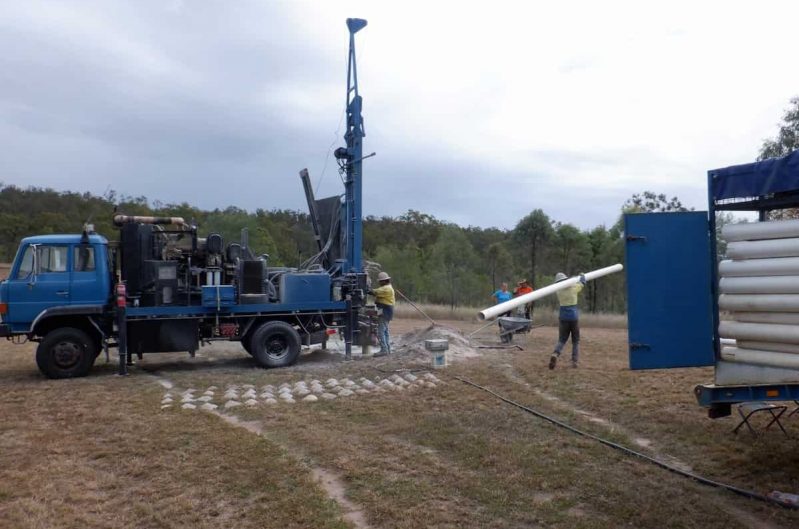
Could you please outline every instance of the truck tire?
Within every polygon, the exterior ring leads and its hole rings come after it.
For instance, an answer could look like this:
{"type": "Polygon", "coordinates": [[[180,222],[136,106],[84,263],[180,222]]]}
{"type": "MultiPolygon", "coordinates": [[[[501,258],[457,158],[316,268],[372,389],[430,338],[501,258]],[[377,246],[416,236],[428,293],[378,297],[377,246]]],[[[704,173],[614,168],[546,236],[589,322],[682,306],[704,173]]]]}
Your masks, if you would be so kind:
{"type": "Polygon", "coordinates": [[[96,344],[85,332],[79,329],[68,327],[62,327],[51,331],[47,333],[37,348],[36,361],[41,372],[49,378],[56,379],[82,377],[88,374],[96,357],[96,344]]]}
{"type": "Polygon", "coordinates": [[[271,321],[263,324],[255,330],[250,341],[252,354],[258,363],[265,367],[284,367],[294,364],[300,355],[301,341],[298,332],[290,325],[281,321],[271,321]]]}

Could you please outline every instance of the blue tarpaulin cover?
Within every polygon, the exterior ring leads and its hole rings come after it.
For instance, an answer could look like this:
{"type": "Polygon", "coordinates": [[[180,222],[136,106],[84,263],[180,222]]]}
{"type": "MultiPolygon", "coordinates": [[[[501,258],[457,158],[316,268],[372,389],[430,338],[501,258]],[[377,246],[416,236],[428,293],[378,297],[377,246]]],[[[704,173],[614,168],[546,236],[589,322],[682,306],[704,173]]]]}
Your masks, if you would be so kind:
{"type": "Polygon", "coordinates": [[[793,191],[799,191],[799,150],[785,156],[748,164],[738,165],[710,171],[711,181],[711,192],[713,200],[722,200],[726,199],[760,197],[774,193],[793,191]]]}

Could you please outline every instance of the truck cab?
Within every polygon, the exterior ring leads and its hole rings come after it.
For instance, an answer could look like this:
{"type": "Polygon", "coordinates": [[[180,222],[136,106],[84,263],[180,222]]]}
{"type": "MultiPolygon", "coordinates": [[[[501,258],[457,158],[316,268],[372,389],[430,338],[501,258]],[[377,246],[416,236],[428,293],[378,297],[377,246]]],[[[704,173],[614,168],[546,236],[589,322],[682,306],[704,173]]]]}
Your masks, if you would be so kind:
{"type": "Polygon", "coordinates": [[[28,237],[22,240],[7,279],[0,283],[0,336],[26,335],[30,338],[43,335],[40,326],[53,317],[85,312],[89,306],[100,312],[110,301],[112,280],[109,262],[108,241],[102,236],[95,234],[67,234],[63,235],[44,235],[28,237]]]}

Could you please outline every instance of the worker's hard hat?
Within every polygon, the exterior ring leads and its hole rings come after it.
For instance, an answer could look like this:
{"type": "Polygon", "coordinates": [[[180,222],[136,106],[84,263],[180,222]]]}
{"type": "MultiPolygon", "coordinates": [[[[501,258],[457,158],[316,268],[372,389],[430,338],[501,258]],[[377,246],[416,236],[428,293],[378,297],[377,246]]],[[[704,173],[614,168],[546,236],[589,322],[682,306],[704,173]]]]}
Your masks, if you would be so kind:
{"type": "Polygon", "coordinates": [[[560,272],[556,274],[555,278],[555,282],[559,282],[564,280],[568,278],[567,277],[565,273],[560,272]]]}
{"type": "Polygon", "coordinates": [[[379,272],[378,277],[378,281],[386,281],[391,279],[389,275],[385,272],[379,272]]]}

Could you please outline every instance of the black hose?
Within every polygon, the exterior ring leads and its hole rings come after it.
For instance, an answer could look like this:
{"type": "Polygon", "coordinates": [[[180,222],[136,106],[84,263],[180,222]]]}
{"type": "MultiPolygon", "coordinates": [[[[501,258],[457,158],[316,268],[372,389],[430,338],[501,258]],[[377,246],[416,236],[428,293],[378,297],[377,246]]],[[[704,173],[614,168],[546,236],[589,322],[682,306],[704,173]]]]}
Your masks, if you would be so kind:
{"type": "Polygon", "coordinates": [[[505,397],[487,388],[456,375],[450,375],[455,379],[484,391],[507,403],[512,405],[524,411],[574,433],[594,440],[602,444],[636,457],[682,476],[693,480],[701,484],[723,489],[745,497],[791,509],[799,509],[797,505],[781,501],[758,493],[706,478],[695,473],[686,471],[642,453],[579,429],[505,397]]]}

